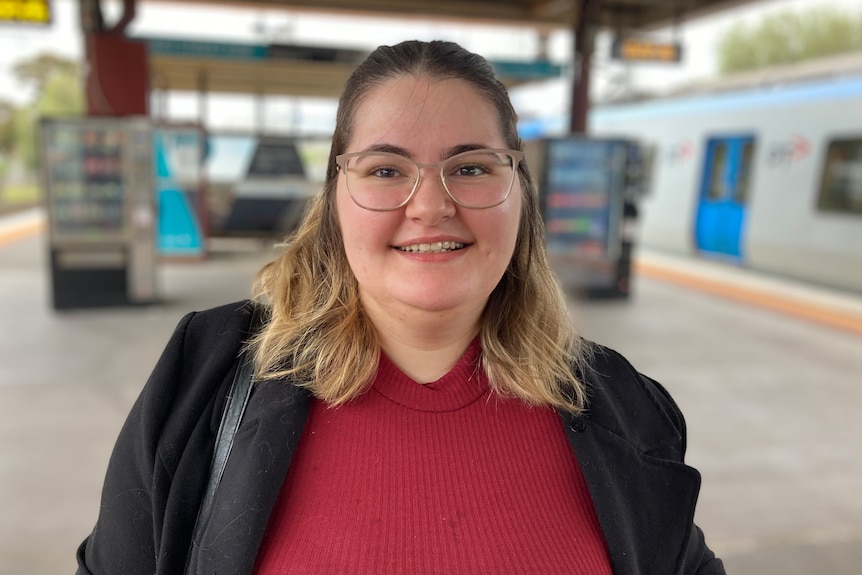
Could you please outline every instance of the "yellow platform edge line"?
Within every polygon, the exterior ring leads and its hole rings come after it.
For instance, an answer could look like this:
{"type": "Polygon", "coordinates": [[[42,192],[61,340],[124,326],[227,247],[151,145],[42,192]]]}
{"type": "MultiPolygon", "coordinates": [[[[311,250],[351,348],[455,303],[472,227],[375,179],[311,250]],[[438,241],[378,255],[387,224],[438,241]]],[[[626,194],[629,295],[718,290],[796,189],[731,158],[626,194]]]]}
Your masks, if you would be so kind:
{"type": "Polygon", "coordinates": [[[638,261],[633,263],[636,273],[658,280],[694,289],[724,298],[742,302],[816,323],[862,335],[862,316],[812,303],[784,297],[731,283],[698,276],[650,262],[638,261]]]}
{"type": "Polygon", "coordinates": [[[11,227],[7,229],[0,229],[0,247],[2,247],[37,234],[41,232],[45,229],[45,224],[44,220],[40,219],[22,223],[11,227]]]}

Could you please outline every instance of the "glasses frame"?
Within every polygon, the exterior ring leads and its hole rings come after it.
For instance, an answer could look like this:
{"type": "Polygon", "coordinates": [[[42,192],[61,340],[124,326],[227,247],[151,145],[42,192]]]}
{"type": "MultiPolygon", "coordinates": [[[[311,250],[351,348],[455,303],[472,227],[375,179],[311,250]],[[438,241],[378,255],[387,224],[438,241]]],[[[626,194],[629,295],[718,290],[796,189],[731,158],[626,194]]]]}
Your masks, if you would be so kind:
{"type": "Polygon", "coordinates": [[[518,150],[486,148],[469,150],[456,154],[438,162],[430,163],[419,163],[408,157],[397,153],[366,151],[341,154],[335,157],[336,168],[345,175],[345,181],[348,193],[355,204],[363,209],[380,212],[397,210],[405,206],[413,197],[421,182],[423,168],[436,168],[439,180],[448,197],[457,205],[466,209],[487,209],[495,207],[506,201],[511,193],[513,185],[518,173],[519,164],[524,160],[524,152],[518,150]],[[461,156],[476,153],[501,153],[511,156],[513,161],[513,169],[512,178],[506,193],[501,200],[489,206],[477,207],[465,205],[457,200],[448,189],[443,172],[443,165],[461,156]],[[374,208],[363,205],[355,198],[350,188],[349,180],[347,176],[345,165],[350,158],[371,155],[392,157],[407,161],[416,166],[418,175],[410,192],[404,200],[396,206],[387,208],[374,208]]]}

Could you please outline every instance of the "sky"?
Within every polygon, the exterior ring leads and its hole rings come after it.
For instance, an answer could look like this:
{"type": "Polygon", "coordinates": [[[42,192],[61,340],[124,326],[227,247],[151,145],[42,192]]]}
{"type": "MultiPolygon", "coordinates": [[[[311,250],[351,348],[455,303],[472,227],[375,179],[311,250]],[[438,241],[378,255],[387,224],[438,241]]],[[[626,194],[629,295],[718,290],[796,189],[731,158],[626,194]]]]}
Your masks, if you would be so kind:
{"type": "MultiPolygon", "coordinates": [[[[455,41],[492,59],[533,59],[539,50],[539,39],[532,30],[512,27],[456,25],[414,20],[361,19],[359,34],[356,18],[315,15],[307,12],[220,8],[144,2],[139,0],[137,15],[127,32],[132,36],[161,36],[229,42],[260,43],[274,42],[327,45],[366,49],[411,38],[426,39],[441,38],[455,41]]],[[[659,40],[678,40],[683,44],[684,58],[680,64],[621,64],[609,58],[609,36],[603,35],[598,38],[593,65],[592,90],[594,98],[603,99],[629,84],[643,90],[659,91],[710,78],[717,73],[716,49],[719,38],[733,26],[756,23],[766,14],[787,10],[802,10],[817,6],[831,6],[857,14],[862,13],[862,0],[762,0],[709,17],[688,21],[675,30],[656,31],[653,36],[659,40]]],[[[49,28],[21,25],[0,25],[0,98],[20,104],[33,98],[26,86],[18,84],[11,73],[14,63],[47,51],[73,58],[83,57],[76,0],[53,0],[53,23],[49,28]]],[[[322,125],[333,113],[333,102],[281,98],[267,100],[263,105],[267,125],[276,129],[300,131],[306,126],[322,125]]],[[[521,115],[564,113],[568,108],[570,78],[565,78],[513,91],[513,102],[521,115]]],[[[207,124],[214,127],[244,128],[253,127],[257,113],[254,102],[248,97],[214,97],[209,98],[207,124]]],[[[178,120],[195,120],[199,114],[198,98],[192,94],[170,94],[167,101],[168,117],[178,120]]],[[[549,58],[565,65],[570,61],[571,37],[566,31],[552,34],[547,47],[549,58]]],[[[120,5],[103,1],[107,20],[111,21],[120,15],[120,5]]]]}

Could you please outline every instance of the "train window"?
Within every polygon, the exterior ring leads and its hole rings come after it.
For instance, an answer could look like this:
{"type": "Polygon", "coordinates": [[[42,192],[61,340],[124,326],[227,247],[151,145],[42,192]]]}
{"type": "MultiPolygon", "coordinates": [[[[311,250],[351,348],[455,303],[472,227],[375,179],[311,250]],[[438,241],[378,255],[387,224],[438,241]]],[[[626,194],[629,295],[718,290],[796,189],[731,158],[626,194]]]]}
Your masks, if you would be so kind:
{"type": "Polygon", "coordinates": [[[862,215],[862,138],[851,139],[833,140],[828,144],[819,193],[817,207],[820,211],[847,213],[862,215]]]}
{"type": "Polygon", "coordinates": [[[751,175],[751,171],[754,149],[754,142],[750,140],[743,142],[742,151],[735,190],[735,202],[742,205],[746,204],[751,175]]]}
{"type": "Polygon", "coordinates": [[[708,200],[717,201],[722,199],[724,195],[725,186],[724,186],[728,147],[727,142],[719,142],[715,144],[713,160],[711,164],[711,170],[707,195],[708,200]]]}

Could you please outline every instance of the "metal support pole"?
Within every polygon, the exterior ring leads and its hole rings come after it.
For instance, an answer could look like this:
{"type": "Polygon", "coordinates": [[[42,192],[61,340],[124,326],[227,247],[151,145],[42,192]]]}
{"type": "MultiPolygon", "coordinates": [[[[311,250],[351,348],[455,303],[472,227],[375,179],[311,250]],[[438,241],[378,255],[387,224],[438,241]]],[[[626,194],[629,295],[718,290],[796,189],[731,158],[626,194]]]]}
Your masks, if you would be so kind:
{"type": "Polygon", "coordinates": [[[208,77],[205,71],[201,70],[198,75],[198,120],[201,126],[207,126],[208,107],[207,95],[208,97],[208,77]]]}
{"type": "Polygon", "coordinates": [[[255,121],[255,134],[263,134],[266,130],[266,113],[264,96],[259,92],[254,95],[255,121]]]}
{"type": "Polygon", "coordinates": [[[601,0],[579,0],[579,8],[574,25],[574,49],[573,60],[575,67],[572,88],[570,124],[570,132],[574,134],[585,134],[587,129],[587,116],[589,108],[589,94],[591,62],[594,45],[594,12],[601,0]]]}

